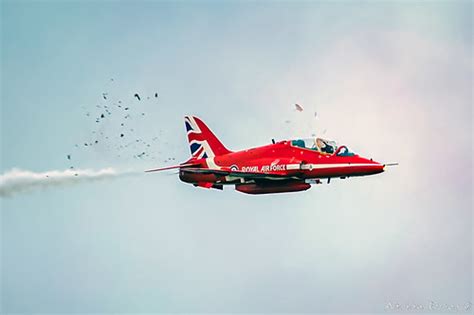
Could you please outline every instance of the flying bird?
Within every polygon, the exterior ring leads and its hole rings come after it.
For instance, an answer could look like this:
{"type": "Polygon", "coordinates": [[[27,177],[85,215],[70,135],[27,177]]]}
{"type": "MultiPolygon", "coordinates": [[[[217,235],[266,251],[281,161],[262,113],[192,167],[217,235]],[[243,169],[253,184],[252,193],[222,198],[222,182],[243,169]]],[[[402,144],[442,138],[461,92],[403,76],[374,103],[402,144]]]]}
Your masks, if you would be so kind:
{"type": "Polygon", "coordinates": [[[300,106],[300,105],[296,103],[295,105],[295,109],[300,112],[304,111],[303,110],[302,106],[300,106]]]}
{"type": "Polygon", "coordinates": [[[135,93],[134,96],[136,98],[140,101],[141,99],[138,93],[135,93]]]}

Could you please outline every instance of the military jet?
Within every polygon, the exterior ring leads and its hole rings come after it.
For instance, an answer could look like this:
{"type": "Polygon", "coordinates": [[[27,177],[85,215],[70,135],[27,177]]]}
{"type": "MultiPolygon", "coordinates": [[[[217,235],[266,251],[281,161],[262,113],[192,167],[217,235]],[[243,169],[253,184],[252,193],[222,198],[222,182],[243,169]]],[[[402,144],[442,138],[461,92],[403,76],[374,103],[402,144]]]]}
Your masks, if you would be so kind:
{"type": "Polygon", "coordinates": [[[198,187],[221,190],[228,185],[235,186],[235,190],[248,194],[265,194],[304,191],[309,189],[312,184],[330,183],[331,178],[339,178],[344,179],[350,177],[372,175],[384,172],[385,167],[396,163],[382,164],[371,159],[362,157],[352,152],[344,145],[338,146],[335,142],[320,138],[285,140],[258,147],[234,152],[226,148],[202,120],[194,116],[185,116],[185,124],[191,155],[190,159],[178,165],[148,170],[145,172],[153,172],[174,169],[179,169],[179,176],[180,180],[198,187]]]}

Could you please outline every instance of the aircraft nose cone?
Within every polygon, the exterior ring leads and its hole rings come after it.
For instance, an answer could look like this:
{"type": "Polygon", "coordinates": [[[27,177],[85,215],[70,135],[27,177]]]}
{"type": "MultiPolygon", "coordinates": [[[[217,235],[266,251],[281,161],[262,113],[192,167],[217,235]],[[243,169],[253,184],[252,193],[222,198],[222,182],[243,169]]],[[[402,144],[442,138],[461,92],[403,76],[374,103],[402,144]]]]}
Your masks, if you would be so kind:
{"type": "Polygon", "coordinates": [[[378,171],[376,172],[380,172],[380,173],[385,171],[385,165],[381,163],[377,162],[374,161],[374,165],[375,163],[374,168],[378,171]]]}
{"type": "Polygon", "coordinates": [[[385,165],[381,163],[377,162],[372,159],[366,159],[366,161],[369,165],[370,164],[371,173],[375,174],[379,173],[384,172],[385,165]]]}
{"type": "Polygon", "coordinates": [[[380,163],[378,163],[378,166],[381,172],[384,172],[385,170],[385,165],[380,163]]]}

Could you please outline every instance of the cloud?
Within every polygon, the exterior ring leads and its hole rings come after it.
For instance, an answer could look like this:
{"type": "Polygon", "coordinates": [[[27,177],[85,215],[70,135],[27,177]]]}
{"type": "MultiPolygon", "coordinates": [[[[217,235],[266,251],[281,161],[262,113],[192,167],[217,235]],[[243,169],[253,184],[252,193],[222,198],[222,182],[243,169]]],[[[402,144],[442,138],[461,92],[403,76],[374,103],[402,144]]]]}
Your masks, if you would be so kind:
{"type": "Polygon", "coordinates": [[[133,171],[120,171],[113,168],[106,168],[98,170],[82,169],[54,170],[39,173],[27,170],[17,169],[15,168],[0,175],[0,197],[11,197],[16,194],[30,192],[35,190],[57,186],[61,187],[74,184],[110,179],[126,176],[141,174],[143,172],[133,171]]]}

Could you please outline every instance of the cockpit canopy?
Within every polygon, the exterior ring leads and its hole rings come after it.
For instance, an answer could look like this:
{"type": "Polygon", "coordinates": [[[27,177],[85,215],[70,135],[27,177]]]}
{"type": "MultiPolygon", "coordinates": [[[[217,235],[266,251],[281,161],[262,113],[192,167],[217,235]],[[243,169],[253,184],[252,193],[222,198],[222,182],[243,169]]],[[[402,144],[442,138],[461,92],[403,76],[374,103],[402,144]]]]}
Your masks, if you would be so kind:
{"type": "Polygon", "coordinates": [[[310,138],[308,139],[299,139],[291,140],[291,145],[297,147],[305,148],[327,154],[335,154],[335,153],[339,156],[351,156],[356,155],[350,151],[346,146],[338,146],[335,141],[326,140],[321,138],[310,138]]]}

